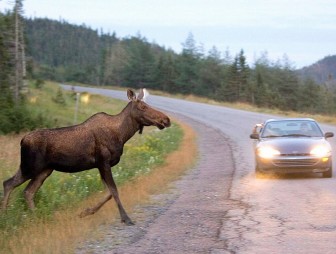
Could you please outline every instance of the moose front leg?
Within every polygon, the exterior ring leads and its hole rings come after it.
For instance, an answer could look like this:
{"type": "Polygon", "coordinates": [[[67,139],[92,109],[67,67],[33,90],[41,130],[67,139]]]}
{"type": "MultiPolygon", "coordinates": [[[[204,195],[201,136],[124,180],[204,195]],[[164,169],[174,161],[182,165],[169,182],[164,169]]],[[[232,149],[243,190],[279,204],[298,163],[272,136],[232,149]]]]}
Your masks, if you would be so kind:
{"type": "Polygon", "coordinates": [[[79,217],[84,217],[88,215],[91,215],[95,213],[108,201],[113,197],[118,207],[121,218],[121,221],[127,225],[135,225],[132,221],[128,216],[120,201],[118,191],[111,172],[110,166],[108,166],[103,168],[99,168],[99,171],[102,179],[108,189],[109,192],[107,196],[100,202],[95,206],[91,208],[88,208],[81,213],[79,217]]]}
{"type": "Polygon", "coordinates": [[[99,170],[103,180],[105,183],[110,193],[113,197],[118,207],[121,218],[121,221],[127,225],[134,225],[134,224],[130,218],[128,216],[125,210],[122,205],[121,200],[120,202],[118,191],[114,180],[112,174],[110,166],[100,169],[99,169],[99,170]]]}

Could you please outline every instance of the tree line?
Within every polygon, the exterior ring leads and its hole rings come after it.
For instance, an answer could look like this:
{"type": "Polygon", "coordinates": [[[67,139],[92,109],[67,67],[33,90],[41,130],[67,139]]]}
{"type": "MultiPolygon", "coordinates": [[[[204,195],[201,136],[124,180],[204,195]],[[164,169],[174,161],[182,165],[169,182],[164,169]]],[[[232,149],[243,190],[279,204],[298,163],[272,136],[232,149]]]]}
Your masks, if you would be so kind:
{"type": "Polygon", "coordinates": [[[84,25],[73,25],[63,20],[57,21],[44,18],[24,19],[21,14],[22,10],[21,0],[16,0],[14,5],[20,7],[17,15],[15,10],[5,13],[0,13],[0,74],[2,95],[1,100],[5,97],[14,104],[18,99],[18,93],[24,86],[26,78],[39,80],[46,79],[62,82],[77,82],[101,86],[109,85],[138,88],[142,87],[174,93],[191,94],[203,96],[220,101],[231,102],[245,102],[261,107],[266,107],[313,113],[334,114],[336,110],[336,92],[334,87],[327,84],[318,84],[313,79],[299,77],[295,69],[286,57],[276,61],[269,60],[266,51],[250,65],[247,63],[244,50],[234,54],[226,50],[222,52],[215,47],[206,52],[190,33],[182,44],[182,51],[178,53],[149,41],[140,34],[123,38],[118,38],[115,33],[105,33],[101,30],[94,30],[84,25]],[[16,79],[18,73],[22,76],[16,79]]]}
{"type": "Polygon", "coordinates": [[[84,25],[79,26],[60,21],[36,18],[26,20],[26,36],[28,40],[28,48],[34,64],[34,75],[40,78],[56,80],[62,82],[78,82],[101,86],[110,85],[139,88],[144,87],[173,93],[192,94],[204,96],[220,101],[235,102],[245,102],[261,107],[267,107],[312,113],[321,113],[330,114],[336,112],[335,89],[325,84],[318,84],[312,79],[299,77],[295,69],[286,57],[275,62],[269,60],[266,51],[249,67],[243,49],[233,56],[228,50],[221,52],[215,46],[206,53],[202,46],[198,45],[191,32],[182,44],[182,50],[180,54],[151,42],[140,34],[123,38],[118,38],[115,33],[109,34],[102,31],[94,30],[84,25]]]}

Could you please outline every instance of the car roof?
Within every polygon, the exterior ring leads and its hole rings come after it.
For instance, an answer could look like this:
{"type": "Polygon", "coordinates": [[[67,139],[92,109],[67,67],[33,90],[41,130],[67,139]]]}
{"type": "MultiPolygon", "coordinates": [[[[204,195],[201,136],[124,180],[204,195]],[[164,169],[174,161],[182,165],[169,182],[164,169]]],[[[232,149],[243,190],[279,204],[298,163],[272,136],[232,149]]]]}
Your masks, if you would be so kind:
{"type": "Polygon", "coordinates": [[[314,119],[310,118],[284,118],[280,119],[269,119],[264,122],[264,124],[271,122],[286,121],[310,121],[317,122],[314,119]]]}

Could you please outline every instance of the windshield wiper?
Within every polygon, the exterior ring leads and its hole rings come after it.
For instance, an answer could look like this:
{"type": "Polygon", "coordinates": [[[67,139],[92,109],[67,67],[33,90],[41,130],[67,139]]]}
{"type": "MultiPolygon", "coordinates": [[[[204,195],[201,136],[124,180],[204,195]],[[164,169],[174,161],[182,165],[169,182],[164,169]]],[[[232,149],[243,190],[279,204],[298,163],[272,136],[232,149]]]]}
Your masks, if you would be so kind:
{"type": "Polygon", "coordinates": [[[264,138],[270,138],[277,137],[281,137],[283,136],[275,135],[269,135],[261,137],[264,138]]]}
{"type": "Polygon", "coordinates": [[[280,137],[292,137],[290,136],[297,137],[312,137],[310,135],[300,134],[286,134],[288,135],[283,135],[280,137]]]}

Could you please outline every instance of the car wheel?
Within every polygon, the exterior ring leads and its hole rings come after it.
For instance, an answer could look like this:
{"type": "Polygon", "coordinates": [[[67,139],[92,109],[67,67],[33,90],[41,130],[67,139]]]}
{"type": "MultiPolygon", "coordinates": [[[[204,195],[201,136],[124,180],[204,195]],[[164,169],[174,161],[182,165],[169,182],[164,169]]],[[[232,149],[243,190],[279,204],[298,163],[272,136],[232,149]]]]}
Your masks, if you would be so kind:
{"type": "Polygon", "coordinates": [[[332,169],[331,167],[328,171],[324,172],[323,173],[323,177],[326,178],[331,178],[332,176],[332,169]]]}

